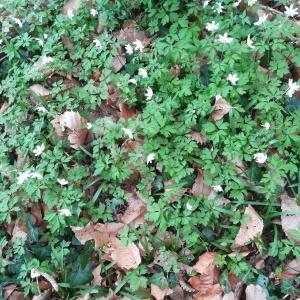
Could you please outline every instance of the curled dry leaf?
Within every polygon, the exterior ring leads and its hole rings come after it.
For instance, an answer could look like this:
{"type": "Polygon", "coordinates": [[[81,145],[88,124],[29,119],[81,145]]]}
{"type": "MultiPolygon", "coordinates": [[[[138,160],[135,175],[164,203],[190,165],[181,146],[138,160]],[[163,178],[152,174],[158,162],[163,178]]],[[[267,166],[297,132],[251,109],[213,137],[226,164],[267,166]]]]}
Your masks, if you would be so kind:
{"type": "Polygon", "coordinates": [[[295,198],[290,198],[287,194],[283,194],[280,198],[281,198],[281,207],[282,213],[281,220],[282,228],[284,232],[289,239],[293,241],[297,244],[300,244],[300,238],[295,235],[295,231],[300,228],[300,208],[297,203],[295,198]]]}
{"type": "Polygon", "coordinates": [[[244,216],[245,222],[242,223],[238,233],[231,247],[233,249],[237,249],[235,248],[241,247],[249,243],[256,238],[261,236],[263,229],[264,226],[262,218],[259,216],[252,206],[249,205],[245,210],[244,216]]]}
{"type": "Polygon", "coordinates": [[[217,98],[219,99],[216,99],[214,107],[214,111],[211,113],[211,117],[213,121],[216,121],[221,119],[230,111],[231,107],[231,106],[226,100],[222,98],[217,98]]]}
{"type": "Polygon", "coordinates": [[[203,134],[199,132],[195,131],[191,131],[191,132],[187,134],[187,137],[189,137],[196,142],[201,145],[205,144],[208,140],[208,138],[206,134],[203,134]]]}
{"type": "Polygon", "coordinates": [[[212,190],[210,187],[205,184],[204,183],[204,173],[201,169],[197,169],[197,176],[191,190],[191,194],[194,196],[199,196],[201,195],[207,198],[212,191],[212,190]]]}
{"type": "Polygon", "coordinates": [[[252,285],[248,285],[245,291],[246,296],[246,300],[267,300],[267,298],[261,286],[250,284],[252,285]]]}
{"type": "Polygon", "coordinates": [[[215,267],[214,262],[217,256],[218,255],[214,252],[207,252],[199,256],[197,263],[193,266],[193,269],[197,272],[201,274],[207,274],[215,267]]]}
{"type": "Polygon", "coordinates": [[[86,242],[90,240],[94,240],[95,242],[95,247],[96,249],[100,247],[111,242],[115,237],[120,229],[125,225],[121,223],[108,223],[104,224],[100,223],[98,223],[94,225],[93,224],[89,224],[86,226],[82,228],[78,227],[71,227],[72,231],[74,232],[75,236],[80,242],[81,244],[85,244],[86,242]]]}
{"type": "Polygon", "coordinates": [[[157,300],[164,300],[166,295],[167,296],[170,295],[173,291],[170,289],[168,287],[162,290],[156,285],[151,283],[151,295],[157,300]]]}
{"type": "Polygon", "coordinates": [[[92,273],[94,277],[92,281],[92,285],[95,286],[101,286],[102,279],[101,272],[101,265],[98,265],[97,267],[93,269],[92,273]]]}
{"type": "Polygon", "coordinates": [[[51,91],[48,89],[39,84],[35,84],[29,87],[30,91],[34,93],[36,96],[40,96],[43,97],[47,96],[51,94],[51,91]]]}
{"type": "Polygon", "coordinates": [[[128,244],[128,246],[124,246],[120,243],[122,242],[116,238],[113,238],[110,243],[111,244],[110,255],[111,259],[115,261],[118,266],[119,267],[124,270],[129,270],[137,268],[140,265],[141,261],[141,257],[140,252],[137,246],[133,243],[128,244]]]}
{"type": "Polygon", "coordinates": [[[83,145],[85,141],[86,137],[88,133],[88,129],[84,127],[86,123],[86,120],[82,118],[78,112],[70,111],[66,111],[66,112],[60,115],[54,117],[54,118],[51,122],[55,130],[57,136],[59,137],[63,137],[65,131],[67,131],[68,139],[70,143],[72,148],[77,149],[79,149],[80,145],[83,145]]]}
{"type": "Polygon", "coordinates": [[[295,259],[290,261],[285,265],[283,272],[282,272],[279,277],[281,280],[288,279],[293,279],[299,275],[300,273],[300,260],[295,259]]]}
{"type": "Polygon", "coordinates": [[[136,226],[143,224],[144,224],[145,220],[144,219],[144,215],[146,211],[146,204],[141,198],[138,194],[135,193],[129,198],[128,202],[128,206],[126,210],[120,219],[121,222],[125,224],[133,224],[136,226]]]}

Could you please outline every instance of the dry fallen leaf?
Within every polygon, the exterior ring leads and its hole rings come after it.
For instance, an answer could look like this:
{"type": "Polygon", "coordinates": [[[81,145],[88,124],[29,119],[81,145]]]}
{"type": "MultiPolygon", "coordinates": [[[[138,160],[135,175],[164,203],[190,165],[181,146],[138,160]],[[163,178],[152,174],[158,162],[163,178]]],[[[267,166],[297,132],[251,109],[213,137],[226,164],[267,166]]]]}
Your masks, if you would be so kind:
{"type": "Polygon", "coordinates": [[[210,187],[205,184],[204,183],[204,174],[202,170],[200,169],[196,170],[198,171],[197,176],[191,190],[191,194],[194,196],[201,196],[208,197],[212,190],[210,187]]]}
{"type": "Polygon", "coordinates": [[[95,286],[101,286],[102,279],[101,272],[101,265],[98,265],[97,267],[93,269],[92,273],[94,277],[92,281],[92,285],[95,286]]]}
{"type": "Polygon", "coordinates": [[[135,40],[139,40],[143,43],[144,47],[147,47],[148,46],[150,42],[148,38],[147,39],[147,35],[146,31],[139,31],[136,22],[133,20],[128,20],[124,22],[124,23],[121,30],[119,32],[116,37],[119,40],[125,41],[129,43],[133,43],[135,40]]]}
{"type": "Polygon", "coordinates": [[[137,268],[141,262],[141,257],[140,252],[137,246],[133,243],[128,244],[128,246],[124,246],[120,243],[122,242],[116,238],[113,238],[110,243],[111,244],[110,255],[111,259],[115,261],[118,267],[119,267],[124,270],[129,270],[137,268]]]}
{"type": "Polygon", "coordinates": [[[224,295],[223,296],[222,300],[236,300],[233,292],[229,292],[231,293],[228,293],[224,295]]]}
{"type": "Polygon", "coordinates": [[[86,123],[86,120],[82,118],[78,112],[71,111],[67,111],[60,115],[54,117],[51,123],[55,130],[56,135],[59,137],[63,137],[65,131],[67,132],[68,138],[72,148],[79,149],[80,145],[84,144],[86,137],[88,133],[88,129],[84,127],[86,123]]]}
{"type": "Polygon", "coordinates": [[[151,283],[151,295],[157,300],[161,300],[165,299],[165,296],[170,295],[173,291],[170,289],[168,287],[162,290],[156,285],[151,283]]]}
{"type": "Polygon", "coordinates": [[[283,194],[280,198],[281,198],[281,207],[282,213],[281,220],[282,228],[287,237],[291,240],[298,244],[300,243],[300,238],[295,235],[295,231],[300,228],[300,208],[297,203],[295,198],[290,198],[287,194],[283,194]]]}
{"type": "Polygon", "coordinates": [[[120,118],[124,118],[125,120],[126,121],[131,118],[135,118],[139,113],[137,110],[130,108],[127,104],[121,103],[119,105],[120,113],[119,111],[119,116],[120,118]]]}
{"type": "Polygon", "coordinates": [[[216,121],[221,119],[230,111],[231,107],[231,106],[225,99],[221,98],[217,98],[215,102],[214,109],[214,110],[211,114],[211,116],[212,120],[216,121]]]}
{"type": "Polygon", "coordinates": [[[193,300],[222,300],[222,290],[220,285],[219,284],[215,284],[208,289],[204,295],[200,292],[193,295],[193,300]]]}
{"type": "Polygon", "coordinates": [[[35,84],[29,87],[30,91],[34,93],[36,96],[40,96],[43,97],[47,96],[51,94],[51,91],[48,89],[39,84],[35,84]]]}
{"type": "Polygon", "coordinates": [[[9,102],[5,101],[4,101],[1,106],[0,110],[0,114],[2,114],[9,108],[10,104],[9,102]]]}
{"type": "Polygon", "coordinates": [[[3,289],[3,295],[5,300],[9,299],[10,295],[15,291],[17,287],[16,284],[12,284],[14,283],[6,285],[5,286],[3,289]]]}
{"type": "Polygon", "coordinates": [[[70,0],[63,6],[62,11],[63,15],[67,15],[69,10],[73,11],[73,12],[77,10],[80,7],[82,0],[70,0]]]}
{"type": "Polygon", "coordinates": [[[144,215],[146,211],[146,203],[141,199],[139,195],[135,193],[128,200],[128,206],[124,213],[120,219],[121,222],[128,225],[130,224],[134,224],[136,226],[143,224],[145,222],[144,217],[144,215]]]}
{"type": "Polygon", "coordinates": [[[78,227],[71,227],[72,231],[74,232],[75,236],[80,242],[81,244],[85,244],[86,242],[90,240],[94,240],[95,242],[95,247],[96,249],[110,242],[116,236],[118,232],[124,225],[125,224],[119,223],[108,223],[104,224],[100,223],[98,223],[94,225],[93,224],[89,224],[86,226],[82,228],[78,227]]]}
{"type": "Polygon", "coordinates": [[[10,296],[8,299],[9,300],[29,300],[29,298],[24,295],[24,292],[20,291],[16,291],[16,289],[10,296]]]}
{"type": "Polygon", "coordinates": [[[126,57],[122,55],[119,55],[115,57],[112,62],[112,71],[115,73],[119,72],[123,67],[126,63],[126,57]]]}
{"type": "Polygon", "coordinates": [[[299,273],[300,275],[300,260],[295,259],[290,261],[285,265],[283,272],[281,273],[279,277],[281,280],[288,279],[293,279],[298,276],[299,273]]]}
{"type": "Polygon", "coordinates": [[[250,284],[252,285],[248,285],[245,291],[246,296],[246,300],[267,300],[267,298],[261,286],[250,284]]]}
{"type": "Polygon", "coordinates": [[[201,145],[205,144],[208,140],[208,138],[206,134],[203,134],[199,132],[195,131],[192,131],[186,135],[196,142],[201,145]]]}
{"type": "Polygon", "coordinates": [[[245,222],[242,223],[238,233],[231,247],[233,249],[244,246],[245,245],[249,243],[256,238],[261,236],[263,229],[264,226],[262,218],[259,216],[252,206],[249,205],[245,210],[244,216],[243,220],[244,219],[246,218],[245,222]]]}
{"type": "Polygon", "coordinates": [[[217,256],[218,255],[214,252],[206,252],[200,256],[199,257],[197,262],[193,267],[193,269],[197,272],[201,274],[207,274],[215,267],[214,262],[217,256]]]}
{"type": "Polygon", "coordinates": [[[17,239],[26,239],[27,237],[27,229],[26,225],[23,221],[19,220],[16,220],[15,223],[12,233],[12,242],[16,241],[14,240],[17,239]]]}

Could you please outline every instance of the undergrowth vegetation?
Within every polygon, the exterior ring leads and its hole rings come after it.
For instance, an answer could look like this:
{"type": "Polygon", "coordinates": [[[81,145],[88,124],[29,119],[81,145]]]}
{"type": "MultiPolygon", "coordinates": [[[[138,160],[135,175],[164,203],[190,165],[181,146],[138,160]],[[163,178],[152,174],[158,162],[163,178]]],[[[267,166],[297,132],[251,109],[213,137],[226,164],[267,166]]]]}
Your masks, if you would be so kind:
{"type": "Polygon", "coordinates": [[[300,96],[299,92],[300,62],[298,8],[288,1],[274,1],[271,8],[254,1],[206,1],[176,0],[154,1],[146,0],[116,1],[8,0],[0,5],[0,15],[2,27],[0,50],[0,181],[0,289],[5,299],[115,299],[281,299],[295,299],[299,297],[300,249],[300,209],[297,203],[300,196],[300,96]]]}

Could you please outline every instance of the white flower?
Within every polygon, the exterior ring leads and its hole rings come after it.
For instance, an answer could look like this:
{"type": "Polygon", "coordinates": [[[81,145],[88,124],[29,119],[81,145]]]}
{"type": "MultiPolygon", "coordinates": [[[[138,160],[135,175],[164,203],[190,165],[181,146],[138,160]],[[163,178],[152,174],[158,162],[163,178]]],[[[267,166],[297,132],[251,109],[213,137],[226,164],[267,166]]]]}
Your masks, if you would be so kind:
{"type": "Polygon", "coordinates": [[[148,76],[148,75],[147,71],[143,68],[139,68],[138,72],[138,76],[139,75],[143,78],[147,78],[148,76]]]}
{"type": "Polygon", "coordinates": [[[126,53],[130,55],[133,54],[133,47],[129,44],[128,43],[125,47],[126,53]]]}
{"type": "Polygon", "coordinates": [[[3,41],[4,40],[0,39],[0,45],[2,45],[3,41]]]}
{"type": "Polygon", "coordinates": [[[44,65],[53,61],[54,59],[51,57],[47,56],[43,56],[42,59],[42,64],[44,65]]]}
{"type": "Polygon", "coordinates": [[[220,95],[216,95],[215,100],[220,100],[224,98],[220,95]]]}
{"type": "Polygon", "coordinates": [[[236,75],[238,74],[229,74],[226,79],[233,85],[237,85],[236,84],[239,79],[240,78],[236,75]]]}
{"type": "Polygon", "coordinates": [[[256,162],[262,164],[267,160],[267,154],[265,153],[255,153],[253,157],[256,162]]]}
{"type": "Polygon", "coordinates": [[[89,122],[86,123],[86,128],[89,129],[93,128],[92,127],[92,124],[89,122]]]}
{"type": "Polygon", "coordinates": [[[94,39],[93,42],[94,43],[96,47],[102,47],[101,43],[98,39],[94,39]]]}
{"type": "Polygon", "coordinates": [[[216,4],[215,12],[219,14],[221,14],[223,11],[224,7],[223,7],[221,2],[220,2],[216,4]]]}
{"type": "Polygon", "coordinates": [[[234,8],[235,7],[239,6],[239,4],[240,4],[242,0],[239,0],[233,3],[234,8]]]}
{"type": "Polygon", "coordinates": [[[143,52],[144,47],[143,43],[139,40],[138,39],[133,42],[133,43],[135,46],[134,50],[137,51],[143,52]]]}
{"type": "Polygon", "coordinates": [[[268,15],[267,14],[263,14],[263,15],[259,17],[258,21],[253,24],[257,26],[258,26],[262,24],[268,19],[268,15]]]}
{"type": "Polygon", "coordinates": [[[59,214],[59,215],[63,216],[67,216],[68,217],[72,215],[71,211],[68,209],[60,209],[58,210],[59,214]]]}
{"type": "Polygon", "coordinates": [[[62,186],[69,184],[68,183],[68,181],[66,179],[62,178],[61,179],[57,179],[57,182],[62,186]]]}
{"type": "Polygon", "coordinates": [[[92,16],[96,16],[98,13],[98,11],[96,9],[92,8],[90,9],[90,13],[92,16]]]}
{"type": "Polygon", "coordinates": [[[210,22],[212,23],[207,23],[206,28],[207,30],[212,32],[215,31],[219,28],[219,24],[217,23],[215,23],[215,21],[210,22]]]}
{"type": "Polygon", "coordinates": [[[36,110],[40,112],[47,113],[48,111],[45,107],[39,106],[41,107],[37,107],[36,110]]]}
{"type": "Polygon", "coordinates": [[[20,175],[17,177],[17,184],[19,184],[19,185],[24,183],[29,177],[30,179],[31,173],[29,171],[25,171],[18,174],[20,175]]]}
{"type": "Polygon", "coordinates": [[[206,6],[208,6],[209,2],[211,1],[209,0],[205,0],[203,4],[204,9],[206,6]]]}
{"type": "Polygon", "coordinates": [[[253,6],[257,1],[258,0],[248,0],[248,4],[249,6],[253,6]]]}
{"type": "Polygon", "coordinates": [[[39,45],[43,47],[44,43],[42,39],[38,38],[35,38],[36,42],[37,41],[39,45]]]}
{"type": "Polygon", "coordinates": [[[130,139],[133,139],[133,134],[131,130],[127,128],[122,128],[122,130],[123,130],[125,134],[127,134],[130,139]]]}
{"type": "Polygon", "coordinates": [[[37,146],[36,147],[33,151],[33,152],[35,155],[36,156],[40,156],[44,150],[45,149],[45,145],[43,144],[37,146]]]}
{"type": "Polygon", "coordinates": [[[190,205],[187,201],[186,206],[186,208],[191,211],[192,209],[192,205],[190,205]]]}
{"type": "Polygon", "coordinates": [[[286,94],[288,97],[292,97],[296,91],[300,89],[300,88],[297,83],[298,82],[293,82],[293,80],[291,79],[289,79],[288,84],[288,92],[287,90],[286,94]]]}
{"type": "Polygon", "coordinates": [[[267,122],[263,124],[262,127],[263,127],[268,130],[269,130],[271,126],[269,122],[267,122]]]}
{"type": "Polygon", "coordinates": [[[33,178],[42,179],[43,177],[40,173],[36,172],[32,172],[31,174],[30,172],[30,177],[33,178]]]}
{"type": "Polygon", "coordinates": [[[146,100],[150,100],[153,96],[153,89],[152,91],[151,87],[147,87],[145,95],[146,99],[146,100]]]}
{"type": "Polygon", "coordinates": [[[296,6],[295,9],[292,3],[288,8],[288,6],[284,6],[285,10],[284,14],[285,14],[286,17],[290,17],[292,18],[298,14],[298,9],[296,6]]]}
{"type": "Polygon", "coordinates": [[[233,38],[227,36],[229,35],[226,33],[223,35],[219,35],[218,41],[221,43],[226,44],[230,44],[233,40],[233,38]]]}
{"type": "Polygon", "coordinates": [[[251,39],[250,35],[248,35],[247,40],[247,46],[252,49],[254,49],[255,48],[253,44],[253,40],[251,39]]]}
{"type": "Polygon", "coordinates": [[[71,20],[74,16],[73,10],[69,8],[67,11],[67,15],[71,20]]]}
{"type": "Polygon", "coordinates": [[[153,163],[152,162],[155,158],[155,153],[150,153],[147,157],[146,161],[147,159],[147,166],[149,163],[153,163]]]}
{"type": "Polygon", "coordinates": [[[130,78],[128,82],[133,84],[136,85],[137,84],[137,80],[133,78],[131,80],[130,78]]]}
{"type": "Polygon", "coordinates": [[[212,187],[215,192],[222,192],[223,190],[222,186],[220,185],[213,185],[212,187]]]}
{"type": "Polygon", "coordinates": [[[34,267],[31,271],[31,275],[30,273],[31,278],[36,278],[40,276],[41,276],[41,272],[39,271],[35,268],[34,267]]]}
{"type": "Polygon", "coordinates": [[[22,27],[22,23],[20,19],[16,18],[12,17],[14,18],[12,18],[15,23],[21,28],[22,27]]]}
{"type": "Polygon", "coordinates": [[[48,34],[46,33],[43,34],[44,39],[47,39],[48,38],[48,34]]]}

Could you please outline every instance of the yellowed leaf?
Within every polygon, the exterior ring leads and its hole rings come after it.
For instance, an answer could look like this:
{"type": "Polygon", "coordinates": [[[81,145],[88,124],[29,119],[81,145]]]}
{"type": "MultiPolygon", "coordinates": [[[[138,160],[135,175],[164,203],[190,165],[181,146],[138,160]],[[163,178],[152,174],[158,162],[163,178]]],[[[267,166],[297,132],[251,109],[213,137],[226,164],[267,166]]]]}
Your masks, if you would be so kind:
{"type": "Polygon", "coordinates": [[[231,247],[233,249],[244,246],[251,242],[252,241],[256,238],[261,236],[263,229],[264,226],[262,218],[259,216],[252,206],[249,205],[245,210],[244,216],[243,220],[245,220],[241,225],[241,226],[237,235],[231,247]]]}
{"type": "Polygon", "coordinates": [[[151,283],[151,295],[157,300],[164,300],[165,298],[165,296],[170,295],[173,291],[170,289],[168,287],[162,290],[156,285],[151,283]]]}
{"type": "Polygon", "coordinates": [[[85,244],[86,242],[90,240],[94,240],[95,242],[95,247],[96,249],[106,244],[111,242],[112,239],[116,236],[118,232],[124,225],[125,224],[119,223],[107,223],[105,224],[99,223],[95,224],[89,224],[86,226],[82,228],[78,227],[71,227],[74,233],[76,238],[80,241],[81,244],[85,244]]]}
{"type": "Polygon", "coordinates": [[[282,212],[281,221],[282,228],[284,232],[289,239],[293,241],[297,244],[299,244],[300,242],[299,235],[298,238],[295,234],[295,231],[300,228],[300,208],[296,201],[296,199],[294,198],[289,197],[287,194],[283,194],[280,198],[281,198],[281,208],[282,212]]]}
{"type": "Polygon", "coordinates": [[[123,246],[120,241],[116,238],[114,238],[111,242],[111,253],[110,255],[111,257],[121,269],[125,270],[129,270],[137,268],[141,262],[141,259],[140,252],[137,246],[133,243],[131,243],[127,246],[123,246]]]}
{"type": "Polygon", "coordinates": [[[246,296],[246,300],[267,300],[267,298],[261,286],[250,284],[252,285],[248,285],[245,291],[246,296]]]}
{"type": "Polygon", "coordinates": [[[211,117],[213,121],[216,121],[221,119],[228,113],[230,112],[231,106],[225,99],[221,98],[217,98],[215,102],[214,109],[215,110],[211,113],[211,117]]]}

